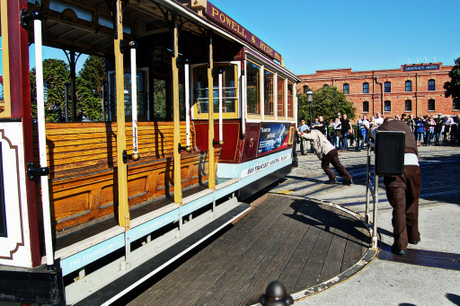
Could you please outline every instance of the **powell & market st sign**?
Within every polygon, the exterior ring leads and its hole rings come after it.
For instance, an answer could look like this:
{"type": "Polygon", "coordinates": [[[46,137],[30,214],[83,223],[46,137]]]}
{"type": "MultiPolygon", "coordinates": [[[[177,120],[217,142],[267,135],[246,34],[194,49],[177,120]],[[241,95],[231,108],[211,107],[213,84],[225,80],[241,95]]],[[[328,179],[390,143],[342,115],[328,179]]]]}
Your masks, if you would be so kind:
{"type": "Polygon", "coordinates": [[[279,62],[283,61],[281,55],[259,39],[249,31],[220,10],[208,1],[206,14],[216,22],[243,39],[261,51],[272,59],[276,60],[279,62]]]}

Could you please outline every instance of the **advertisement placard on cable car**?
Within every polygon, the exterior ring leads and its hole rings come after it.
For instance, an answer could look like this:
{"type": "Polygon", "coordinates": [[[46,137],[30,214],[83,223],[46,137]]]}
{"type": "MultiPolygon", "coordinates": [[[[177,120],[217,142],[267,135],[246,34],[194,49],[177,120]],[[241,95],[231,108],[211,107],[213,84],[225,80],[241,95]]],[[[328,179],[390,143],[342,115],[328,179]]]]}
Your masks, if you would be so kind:
{"type": "Polygon", "coordinates": [[[276,151],[288,148],[288,146],[289,123],[262,123],[260,129],[260,135],[258,149],[257,154],[258,156],[270,153],[276,151]]]}

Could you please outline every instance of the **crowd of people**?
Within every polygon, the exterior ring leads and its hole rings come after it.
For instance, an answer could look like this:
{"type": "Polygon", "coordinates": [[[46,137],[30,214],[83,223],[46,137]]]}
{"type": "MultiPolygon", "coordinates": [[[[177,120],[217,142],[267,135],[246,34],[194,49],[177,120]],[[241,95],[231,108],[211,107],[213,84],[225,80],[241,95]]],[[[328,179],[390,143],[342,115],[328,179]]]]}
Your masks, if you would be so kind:
{"type": "MultiPolygon", "coordinates": [[[[370,116],[370,118],[365,114],[353,125],[346,114],[338,113],[336,119],[331,119],[328,123],[324,121],[323,116],[316,117],[309,127],[305,124],[305,120],[301,120],[301,124],[298,129],[303,132],[316,129],[323,133],[332,144],[336,148],[342,152],[347,151],[353,146],[358,151],[362,151],[369,141],[369,132],[383,124],[384,118],[381,113],[377,112],[375,116],[370,116]]],[[[397,115],[393,119],[403,121],[408,125],[416,140],[417,146],[445,145],[452,144],[460,145],[460,115],[452,116],[444,116],[440,113],[436,116],[418,116],[402,114],[401,116],[397,115]]],[[[305,140],[301,140],[301,154],[307,154],[307,149],[305,140]]]]}

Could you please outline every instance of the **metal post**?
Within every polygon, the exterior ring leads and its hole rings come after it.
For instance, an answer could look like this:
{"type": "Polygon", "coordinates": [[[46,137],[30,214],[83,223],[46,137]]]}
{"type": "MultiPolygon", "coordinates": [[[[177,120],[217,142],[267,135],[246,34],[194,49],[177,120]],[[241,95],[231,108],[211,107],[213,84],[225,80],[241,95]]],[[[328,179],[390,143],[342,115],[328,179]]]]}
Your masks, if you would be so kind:
{"type": "Polygon", "coordinates": [[[215,177],[214,146],[214,99],[213,76],[213,52],[212,31],[209,35],[209,53],[208,78],[208,133],[208,163],[209,167],[208,186],[209,189],[214,189],[216,176],[215,177]]]}
{"type": "MultiPolygon", "coordinates": [[[[37,113],[38,128],[39,148],[39,160],[41,168],[47,168],[46,132],[45,127],[44,85],[43,76],[42,34],[42,28],[41,13],[34,12],[34,31],[35,51],[36,73],[37,113]]],[[[52,238],[51,212],[50,205],[49,184],[48,177],[49,176],[45,175],[40,177],[43,217],[43,222],[45,242],[46,261],[49,270],[54,269],[54,256],[52,238]]]]}
{"type": "Polygon", "coordinates": [[[188,59],[184,65],[184,69],[185,91],[185,100],[186,130],[186,151],[191,151],[191,147],[190,120],[190,79],[189,68],[190,64],[188,59]]]}
{"type": "Polygon", "coordinates": [[[173,176],[174,182],[174,203],[182,205],[181,173],[181,155],[179,151],[180,149],[180,132],[179,89],[179,73],[177,65],[178,55],[178,31],[177,16],[174,16],[173,41],[173,55],[171,63],[172,67],[173,97],[173,116],[174,120],[173,124],[174,130],[173,136],[174,140],[174,157],[173,161],[174,165],[174,172],[173,176]]]}
{"type": "Polygon", "coordinates": [[[132,128],[133,150],[132,159],[137,161],[140,157],[138,150],[138,125],[137,94],[137,57],[136,50],[137,44],[134,42],[130,42],[129,47],[130,47],[131,65],[131,86],[132,108],[132,128]]]}
{"type": "Polygon", "coordinates": [[[68,86],[70,86],[70,82],[66,82],[64,83],[65,87],[65,122],[68,122],[68,86]]]}
{"type": "Polygon", "coordinates": [[[374,172],[374,189],[373,218],[373,228],[372,245],[372,249],[376,250],[377,248],[378,241],[377,230],[378,229],[377,224],[377,220],[378,200],[379,202],[378,195],[378,188],[379,180],[378,175],[375,174],[375,169],[374,172]]]}
{"type": "Polygon", "coordinates": [[[218,84],[219,104],[219,145],[223,146],[223,70],[219,70],[218,84]]]}
{"type": "Polygon", "coordinates": [[[116,85],[117,117],[117,166],[118,188],[118,213],[119,225],[125,227],[128,231],[130,220],[128,198],[127,176],[126,151],[126,138],[125,115],[124,79],[124,72],[123,55],[121,51],[121,42],[123,38],[122,5],[123,5],[122,0],[116,0],[116,13],[117,36],[114,41],[116,73],[116,85]]]}

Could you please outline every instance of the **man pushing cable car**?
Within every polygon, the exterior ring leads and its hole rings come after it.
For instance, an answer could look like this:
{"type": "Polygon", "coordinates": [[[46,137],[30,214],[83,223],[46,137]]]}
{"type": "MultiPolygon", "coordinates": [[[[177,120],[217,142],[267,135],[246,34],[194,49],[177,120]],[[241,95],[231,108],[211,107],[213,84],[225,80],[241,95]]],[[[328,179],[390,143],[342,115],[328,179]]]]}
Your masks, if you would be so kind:
{"type": "Polygon", "coordinates": [[[338,156],[338,152],[336,148],[328,141],[325,135],[318,130],[313,129],[310,131],[301,132],[297,129],[298,134],[303,138],[311,142],[311,145],[314,151],[317,156],[321,161],[321,166],[325,173],[328,175],[329,179],[326,183],[328,184],[332,184],[336,183],[336,176],[334,172],[330,169],[329,165],[332,164],[339,174],[343,179],[343,185],[349,185],[353,184],[352,178],[345,168],[341,163],[338,156]]]}

